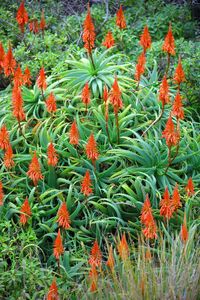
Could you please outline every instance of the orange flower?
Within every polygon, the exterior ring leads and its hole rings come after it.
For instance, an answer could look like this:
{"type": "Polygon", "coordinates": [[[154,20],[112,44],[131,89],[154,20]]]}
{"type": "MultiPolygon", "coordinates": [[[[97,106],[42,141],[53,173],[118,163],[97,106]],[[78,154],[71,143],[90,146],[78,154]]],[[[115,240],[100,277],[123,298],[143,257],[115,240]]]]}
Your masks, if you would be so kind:
{"type": "Polygon", "coordinates": [[[188,235],[187,224],[186,217],[186,213],[184,213],[184,221],[181,227],[181,238],[184,244],[185,243],[186,243],[188,239],[189,233],[188,235]]]}
{"type": "Polygon", "coordinates": [[[109,254],[108,259],[106,263],[107,267],[108,266],[113,273],[114,270],[115,263],[114,259],[112,246],[110,246],[109,249],[109,254]]]}
{"type": "Polygon", "coordinates": [[[99,156],[96,142],[94,136],[94,134],[92,133],[89,138],[86,146],[86,154],[88,159],[91,159],[93,163],[97,160],[99,156]]]}
{"type": "Polygon", "coordinates": [[[177,210],[178,208],[182,206],[180,199],[180,196],[178,188],[178,184],[176,184],[174,188],[173,194],[172,197],[172,210],[173,212],[177,210]]]}
{"type": "Polygon", "coordinates": [[[47,86],[45,72],[44,68],[43,66],[40,70],[39,75],[37,79],[37,84],[39,89],[40,88],[42,91],[46,90],[47,86]]]}
{"type": "Polygon", "coordinates": [[[129,253],[128,243],[127,242],[125,233],[123,233],[122,237],[118,245],[117,246],[117,250],[118,248],[119,255],[124,262],[128,257],[129,255],[129,253]]]}
{"type": "Polygon", "coordinates": [[[116,25],[121,29],[125,29],[126,27],[126,22],[122,7],[122,5],[120,5],[120,7],[116,14],[116,25]]]}
{"type": "Polygon", "coordinates": [[[105,39],[103,43],[101,44],[104,46],[108,49],[114,46],[115,42],[111,31],[109,31],[105,37],[105,39]]]}
{"type": "Polygon", "coordinates": [[[149,31],[147,26],[147,24],[144,28],[143,32],[140,38],[140,45],[143,47],[144,51],[145,53],[147,49],[151,47],[151,37],[149,33],[149,31]]]}
{"type": "Polygon", "coordinates": [[[190,196],[194,194],[195,193],[194,189],[194,185],[191,176],[188,180],[187,184],[185,188],[188,196],[190,196]]]}
{"type": "Polygon", "coordinates": [[[182,102],[181,96],[179,92],[178,92],[175,97],[172,110],[172,115],[176,116],[178,120],[179,119],[184,119],[184,112],[182,102]]]}
{"type": "Polygon", "coordinates": [[[181,60],[180,56],[179,59],[177,67],[174,74],[174,78],[173,78],[176,84],[180,85],[180,83],[186,80],[181,61],[181,60]]]}
{"type": "Polygon", "coordinates": [[[21,90],[19,87],[14,87],[12,93],[12,98],[13,112],[13,116],[20,122],[26,119],[25,113],[23,107],[23,100],[21,90]]]}
{"type": "Polygon", "coordinates": [[[91,292],[95,292],[97,290],[97,286],[98,274],[95,266],[92,265],[89,273],[89,277],[91,281],[90,290],[91,292]]]}
{"type": "Polygon", "coordinates": [[[164,43],[162,47],[162,49],[163,51],[168,53],[170,55],[175,55],[175,46],[174,39],[172,31],[172,27],[170,23],[169,26],[168,32],[165,38],[164,43]]]}
{"type": "Polygon", "coordinates": [[[49,291],[47,295],[47,300],[59,300],[58,288],[57,287],[56,283],[56,279],[54,278],[50,287],[49,291]]]}
{"type": "Polygon", "coordinates": [[[11,44],[9,44],[9,48],[7,53],[5,54],[4,59],[4,63],[3,65],[4,69],[4,73],[6,77],[11,76],[9,75],[14,75],[14,72],[16,64],[16,60],[14,58],[12,51],[11,44]]]}
{"type": "Polygon", "coordinates": [[[159,99],[162,103],[163,108],[164,106],[164,105],[170,102],[169,93],[169,88],[166,75],[164,75],[160,88],[159,93],[159,99]]]}
{"type": "Polygon", "coordinates": [[[165,130],[162,133],[162,137],[163,137],[166,139],[166,143],[168,147],[174,146],[177,145],[178,142],[180,138],[180,133],[177,131],[175,131],[173,122],[171,116],[170,116],[166,124],[165,130]]]}
{"type": "Polygon", "coordinates": [[[46,103],[47,111],[50,113],[56,112],[57,108],[56,103],[56,99],[52,91],[47,98],[46,103]]]}
{"type": "Polygon", "coordinates": [[[157,234],[156,233],[157,229],[156,224],[153,217],[151,205],[150,200],[147,193],[147,195],[145,201],[142,208],[141,215],[141,223],[145,225],[145,227],[142,231],[146,238],[150,239],[157,238],[157,234]]]}
{"type": "Polygon", "coordinates": [[[110,92],[110,101],[114,108],[115,115],[116,113],[117,115],[119,108],[120,110],[123,106],[121,95],[121,92],[117,81],[117,77],[116,76],[112,87],[112,88],[110,92]]]}
{"type": "Polygon", "coordinates": [[[70,139],[70,144],[74,145],[78,145],[79,141],[79,134],[78,129],[76,123],[75,119],[71,126],[69,133],[70,139]]]}
{"type": "Polygon", "coordinates": [[[1,71],[4,67],[4,61],[5,53],[2,42],[0,42],[0,73],[1,71]]]}
{"type": "Polygon", "coordinates": [[[89,196],[93,192],[91,186],[92,184],[91,183],[90,174],[88,170],[87,170],[84,177],[82,182],[81,185],[81,191],[85,196],[89,196]]]}
{"type": "Polygon", "coordinates": [[[64,252],[64,250],[62,242],[62,238],[60,233],[60,229],[59,228],[57,236],[54,242],[54,250],[53,250],[55,258],[58,260],[59,260],[60,254],[61,256],[64,252]]]}
{"type": "Polygon", "coordinates": [[[27,197],[21,207],[20,212],[20,223],[23,225],[25,225],[32,214],[28,199],[27,197]]]}
{"type": "Polygon", "coordinates": [[[58,221],[57,221],[60,227],[64,227],[62,228],[66,229],[70,228],[70,224],[71,222],[69,214],[66,203],[64,202],[63,202],[57,213],[58,221]]]}
{"type": "Polygon", "coordinates": [[[13,153],[11,145],[10,144],[6,150],[4,157],[4,163],[5,167],[9,169],[10,168],[12,168],[15,164],[13,160],[13,153]]]}
{"type": "Polygon", "coordinates": [[[144,235],[147,239],[152,239],[157,238],[157,232],[156,234],[157,229],[155,221],[153,220],[152,222],[145,226],[145,227],[142,231],[144,235]]]}
{"type": "Polygon", "coordinates": [[[168,221],[172,216],[172,212],[173,214],[172,207],[172,201],[171,201],[169,192],[167,186],[164,193],[163,199],[161,199],[160,204],[160,215],[165,217],[168,221]]]}
{"type": "Polygon", "coordinates": [[[34,20],[30,20],[29,24],[29,28],[30,32],[34,32],[32,33],[37,34],[39,32],[39,28],[38,21],[37,19],[32,19],[34,20]]]}
{"type": "Polygon", "coordinates": [[[3,185],[1,181],[0,182],[0,206],[3,205],[4,192],[3,191],[3,185]]]}
{"type": "Polygon", "coordinates": [[[94,267],[99,267],[101,266],[102,258],[102,254],[97,241],[96,239],[91,250],[89,261],[88,261],[91,266],[94,267]]]}
{"type": "Polygon", "coordinates": [[[5,125],[3,125],[0,129],[0,147],[2,150],[6,150],[10,145],[9,134],[5,125]]]}
{"type": "Polygon", "coordinates": [[[43,179],[43,175],[42,175],[40,166],[37,156],[36,152],[35,150],[34,155],[31,162],[29,166],[29,169],[27,173],[28,177],[33,180],[34,185],[37,186],[38,182],[38,181],[43,179]]]}
{"type": "Polygon", "coordinates": [[[24,33],[24,27],[27,22],[28,24],[28,14],[26,10],[24,5],[24,1],[22,1],[17,12],[16,19],[20,28],[21,32],[24,33]]]}
{"type": "Polygon", "coordinates": [[[20,87],[23,85],[24,80],[22,71],[20,67],[20,66],[19,64],[14,73],[14,79],[13,77],[14,85],[15,88],[20,87]]]}
{"type": "Polygon", "coordinates": [[[103,95],[103,99],[106,104],[107,101],[109,96],[108,91],[108,89],[106,85],[104,86],[103,95]]]}
{"type": "Polygon", "coordinates": [[[147,193],[141,212],[141,223],[145,225],[146,225],[153,221],[153,218],[151,205],[150,200],[148,195],[147,193]]]}
{"type": "Polygon", "coordinates": [[[29,86],[31,86],[31,76],[30,71],[28,67],[27,66],[24,72],[23,79],[23,84],[29,86]]]}
{"type": "Polygon", "coordinates": [[[40,23],[40,28],[43,33],[46,27],[46,23],[44,15],[44,10],[42,10],[41,18],[40,23]]]}
{"type": "Polygon", "coordinates": [[[86,110],[87,108],[87,107],[90,102],[90,94],[89,83],[87,82],[84,87],[82,91],[81,98],[82,96],[82,101],[86,106],[86,110]]]}
{"type": "Polygon", "coordinates": [[[53,143],[51,142],[48,147],[47,151],[48,161],[48,165],[51,166],[56,166],[58,162],[58,154],[57,154],[55,149],[53,143]]]}
{"type": "Polygon", "coordinates": [[[95,35],[95,30],[93,22],[91,17],[89,3],[88,6],[88,10],[83,26],[83,34],[82,38],[84,43],[84,48],[87,50],[89,54],[91,54],[93,47],[94,49],[95,35]]]}
{"type": "Polygon", "coordinates": [[[146,60],[144,51],[143,51],[138,58],[137,64],[136,65],[135,76],[135,80],[139,82],[141,77],[145,71],[145,66],[146,60]]]}

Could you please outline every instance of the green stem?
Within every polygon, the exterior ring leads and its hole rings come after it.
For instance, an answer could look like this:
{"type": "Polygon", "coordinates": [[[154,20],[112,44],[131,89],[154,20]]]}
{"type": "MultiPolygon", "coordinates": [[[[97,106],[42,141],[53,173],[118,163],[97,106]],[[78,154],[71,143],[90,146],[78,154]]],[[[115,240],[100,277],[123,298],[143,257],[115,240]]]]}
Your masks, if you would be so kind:
{"type": "Polygon", "coordinates": [[[117,142],[119,145],[120,137],[119,126],[118,113],[119,112],[115,112],[116,125],[117,129],[117,142]]]}
{"type": "Polygon", "coordinates": [[[168,163],[167,167],[165,171],[165,175],[166,174],[168,170],[171,165],[172,160],[171,157],[171,146],[169,147],[168,158],[168,163]]]}
{"type": "Polygon", "coordinates": [[[164,106],[163,104],[162,109],[160,115],[156,118],[158,119],[155,119],[147,129],[143,132],[142,136],[144,136],[151,127],[153,126],[161,119],[164,112],[164,106]]]}
{"type": "Polygon", "coordinates": [[[170,65],[170,55],[168,52],[167,62],[166,73],[166,77],[168,74],[168,73],[170,65]]]}

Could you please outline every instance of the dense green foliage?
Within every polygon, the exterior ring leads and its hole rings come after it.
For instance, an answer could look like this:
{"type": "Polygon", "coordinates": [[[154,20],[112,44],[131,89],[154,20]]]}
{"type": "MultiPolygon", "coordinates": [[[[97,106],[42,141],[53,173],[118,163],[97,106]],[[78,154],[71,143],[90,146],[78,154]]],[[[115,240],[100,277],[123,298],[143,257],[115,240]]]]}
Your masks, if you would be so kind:
{"type": "MultiPolygon", "coordinates": [[[[94,5],[91,9],[97,34],[96,41],[96,48],[93,54],[95,68],[84,50],[80,34],[85,14],[66,16],[62,15],[62,2],[49,1],[44,3],[47,26],[43,40],[42,34],[34,35],[27,31],[24,38],[20,36],[15,17],[19,2],[13,1],[0,6],[0,17],[3,25],[0,30],[0,39],[6,48],[9,40],[11,41],[15,58],[21,64],[23,71],[27,65],[31,72],[33,85],[29,88],[23,87],[24,108],[27,120],[19,125],[12,113],[12,85],[2,74],[2,84],[0,94],[0,128],[5,123],[8,129],[14,154],[15,167],[8,171],[2,163],[0,167],[0,177],[5,192],[4,205],[0,207],[0,274],[0,299],[43,299],[46,294],[54,276],[58,277],[59,292],[62,299],[143,299],[140,290],[141,279],[144,271],[146,277],[146,288],[154,287],[149,293],[145,292],[145,299],[168,299],[173,294],[182,299],[185,290],[180,288],[186,283],[193,284],[186,292],[193,300],[198,298],[198,251],[193,250],[198,246],[200,166],[200,145],[198,103],[200,78],[197,73],[199,68],[200,45],[195,35],[198,30],[196,22],[191,19],[189,8],[185,6],[166,5],[161,1],[150,1],[148,6],[141,5],[142,0],[134,4],[126,2],[125,13],[128,25],[126,30],[121,31],[116,27],[114,18],[115,6],[111,7],[111,14],[102,26],[105,16],[105,5],[94,5]],[[181,87],[184,101],[185,118],[180,122],[181,140],[178,154],[168,169],[168,149],[162,133],[169,115],[171,106],[167,105],[162,119],[143,136],[142,134],[158,116],[161,110],[161,105],[158,100],[158,91],[166,66],[166,57],[161,50],[164,37],[168,29],[169,20],[173,25],[177,54],[171,61],[170,75],[171,79],[180,54],[187,80],[181,87]],[[90,295],[87,291],[88,257],[93,241],[97,239],[103,253],[103,262],[107,259],[107,243],[115,244],[122,232],[126,232],[130,243],[132,262],[130,266],[121,264],[116,252],[118,278],[112,283],[111,276],[103,269],[98,296],[90,295]],[[158,224],[159,240],[149,244],[154,258],[151,263],[146,262],[143,253],[148,245],[144,242],[137,242],[141,232],[140,213],[147,193],[150,197],[154,216],[158,224]],[[116,74],[122,91],[123,107],[119,114],[120,139],[117,143],[117,131],[113,109],[109,106],[109,124],[110,142],[107,136],[105,117],[105,105],[102,100],[103,88],[105,84],[111,89],[116,74]],[[58,227],[56,214],[63,200],[70,212],[71,228],[63,232],[65,253],[60,260],[60,275],[52,249],[58,227]],[[134,79],[136,60],[141,50],[138,39],[146,23],[149,28],[153,42],[151,50],[147,54],[147,69],[138,87],[134,79]],[[167,186],[171,195],[176,183],[178,183],[182,206],[167,225],[159,213],[159,203],[167,186]],[[35,188],[27,175],[28,168],[35,149],[40,162],[44,179],[35,188]],[[94,134],[100,155],[94,167],[85,154],[85,146],[92,131],[94,134]],[[28,195],[32,216],[25,227],[19,224],[19,215],[21,206],[28,195]],[[93,192],[87,199],[80,191],[82,180],[86,170],[90,170],[93,192]],[[47,147],[52,140],[59,156],[59,164],[54,168],[47,165],[47,147]],[[186,249],[182,244],[179,237],[184,212],[186,212],[190,237],[186,249]],[[35,80],[42,65],[46,69],[48,86],[43,95],[36,85],[35,80]],[[81,100],[81,90],[88,80],[92,94],[92,100],[86,116],[84,105],[81,100]],[[69,130],[74,119],[77,123],[80,139],[78,147],[73,147],[69,142],[69,130]],[[51,116],[46,109],[45,100],[51,91],[55,93],[57,104],[57,112],[51,116]],[[107,51],[101,44],[108,29],[112,29],[116,45],[107,51]],[[185,187],[190,176],[195,184],[195,194],[190,197],[186,195],[185,187]],[[170,278],[172,270],[174,277],[178,273],[178,290],[170,278]],[[134,279],[134,294],[126,284],[134,279]],[[171,286],[171,294],[166,291],[167,285],[171,286]]],[[[32,3],[27,6],[28,13],[40,18],[40,3],[32,3]]],[[[177,89],[170,78],[170,96],[173,100],[177,89]]],[[[3,151],[0,151],[0,159],[3,163],[3,151]]]]}

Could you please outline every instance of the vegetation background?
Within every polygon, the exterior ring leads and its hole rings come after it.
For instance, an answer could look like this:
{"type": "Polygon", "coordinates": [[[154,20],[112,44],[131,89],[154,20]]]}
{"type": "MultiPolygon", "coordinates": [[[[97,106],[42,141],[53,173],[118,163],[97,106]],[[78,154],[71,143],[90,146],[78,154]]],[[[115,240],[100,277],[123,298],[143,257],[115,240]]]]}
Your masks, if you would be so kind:
{"type": "MultiPolygon", "coordinates": [[[[6,123],[14,152],[15,167],[9,171],[3,164],[3,151],[0,151],[0,177],[4,190],[4,205],[0,207],[0,299],[44,299],[55,276],[61,299],[199,299],[199,249],[200,153],[200,124],[199,120],[200,106],[199,90],[200,84],[200,30],[198,17],[199,5],[189,1],[132,1],[90,1],[92,18],[94,22],[96,35],[94,59],[99,72],[91,71],[82,40],[83,24],[87,10],[87,1],[26,1],[25,5],[30,17],[40,19],[43,8],[47,27],[43,38],[41,33],[35,35],[27,29],[24,38],[21,35],[15,18],[20,1],[6,0],[0,2],[0,40],[7,51],[9,42],[11,42],[15,58],[23,70],[28,66],[31,73],[32,84],[31,88],[23,87],[24,108],[26,112],[26,122],[22,122],[20,129],[12,114],[11,96],[12,87],[9,79],[0,73],[0,127],[6,123]],[[165,141],[161,136],[171,109],[167,107],[161,121],[148,131],[146,137],[142,137],[142,133],[160,113],[161,107],[158,101],[158,91],[166,66],[166,56],[162,51],[163,40],[168,30],[171,21],[175,39],[177,55],[172,58],[169,75],[172,79],[180,54],[187,81],[180,86],[184,102],[185,119],[181,121],[181,139],[179,153],[167,171],[168,151],[165,141]],[[115,276],[103,267],[99,275],[98,292],[90,293],[88,286],[88,259],[92,245],[97,238],[103,255],[103,262],[107,261],[108,245],[113,244],[116,265],[115,276]],[[111,88],[116,73],[122,90],[124,107],[119,114],[120,136],[120,143],[117,143],[117,136],[113,111],[110,111],[109,129],[111,144],[107,138],[102,95],[104,82],[111,88]],[[53,245],[58,229],[56,214],[63,200],[66,202],[70,214],[71,228],[62,232],[65,251],[60,260],[60,272],[53,254],[53,245]],[[141,236],[140,214],[147,192],[150,196],[154,216],[158,224],[159,239],[147,243],[141,236]],[[182,207],[169,223],[164,222],[159,213],[159,203],[167,186],[171,195],[176,183],[179,185],[182,207]],[[135,66],[141,50],[138,39],[147,23],[153,43],[147,54],[147,67],[138,91],[134,80],[135,66]],[[57,111],[53,117],[48,114],[43,97],[35,83],[41,66],[45,67],[48,86],[44,96],[47,97],[51,91],[56,95],[57,111]],[[45,179],[35,189],[26,174],[35,149],[37,152],[45,179]],[[100,154],[95,170],[91,162],[86,159],[85,146],[92,130],[94,132],[100,154]],[[125,231],[130,249],[130,262],[122,263],[115,247],[120,237],[125,231]],[[86,117],[84,106],[81,102],[81,91],[87,78],[89,77],[93,98],[86,117]],[[27,196],[31,206],[32,216],[27,225],[23,227],[19,221],[20,208],[27,196]],[[59,156],[59,164],[55,169],[47,165],[47,146],[52,140],[59,156]],[[87,169],[90,171],[93,193],[86,199],[80,192],[82,180],[87,169]],[[69,130],[75,118],[80,136],[80,145],[76,148],[69,143],[69,130]],[[127,28],[121,32],[115,24],[115,15],[122,3],[127,24],[127,28]],[[186,246],[181,242],[179,234],[185,211],[187,216],[189,239],[186,246]],[[109,50],[102,46],[102,41],[110,29],[115,39],[115,47],[109,50]],[[189,177],[193,178],[196,193],[188,198],[185,189],[189,177]],[[145,253],[150,247],[151,259],[147,259],[145,253]]],[[[170,94],[173,99],[175,93],[175,88],[171,80],[170,94]]]]}

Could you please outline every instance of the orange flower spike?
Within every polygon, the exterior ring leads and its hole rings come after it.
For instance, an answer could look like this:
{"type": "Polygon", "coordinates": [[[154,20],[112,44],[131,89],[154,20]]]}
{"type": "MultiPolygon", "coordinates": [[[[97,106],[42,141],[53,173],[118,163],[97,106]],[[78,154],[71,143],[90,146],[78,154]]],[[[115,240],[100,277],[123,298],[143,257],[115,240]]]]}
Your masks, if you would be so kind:
{"type": "Polygon", "coordinates": [[[26,117],[23,107],[23,100],[21,90],[19,87],[14,87],[12,93],[12,97],[13,111],[13,115],[17,120],[19,122],[24,121],[26,117]]]}
{"type": "Polygon", "coordinates": [[[21,213],[20,216],[20,220],[19,220],[22,225],[25,225],[32,214],[28,199],[27,197],[21,207],[20,212],[21,213]]]}
{"type": "Polygon", "coordinates": [[[6,150],[5,154],[4,155],[4,164],[7,169],[8,169],[12,168],[15,164],[13,160],[13,151],[11,146],[10,144],[6,150]]]}
{"type": "Polygon", "coordinates": [[[166,75],[164,75],[160,88],[159,93],[159,99],[162,103],[163,108],[166,104],[170,102],[169,93],[169,86],[168,84],[166,75]]]}
{"type": "Polygon", "coordinates": [[[185,77],[185,73],[184,73],[181,61],[181,60],[180,56],[179,59],[177,67],[174,74],[174,78],[173,78],[175,82],[175,83],[179,85],[186,80],[185,77]]]}
{"type": "Polygon", "coordinates": [[[44,67],[42,67],[39,72],[39,76],[38,76],[37,81],[38,89],[39,87],[42,91],[46,90],[47,87],[46,78],[44,67]]]}
{"type": "Polygon", "coordinates": [[[23,84],[29,86],[30,88],[31,84],[31,75],[30,71],[28,67],[27,66],[24,72],[23,79],[23,84]]]}
{"type": "Polygon", "coordinates": [[[54,278],[51,285],[49,289],[49,291],[47,295],[47,300],[59,300],[58,287],[57,289],[56,279],[54,278]]]}
{"type": "Polygon", "coordinates": [[[129,251],[128,244],[127,242],[125,233],[123,233],[122,237],[117,247],[119,254],[119,255],[124,262],[128,257],[129,255],[129,251]]]}
{"type": "Polygon", "coordinates": [[[86,112],[87,110],[88,105],[90,102],[90,94],[89,83],[87,82],[84,87],[82,91],[81,98],[82,98],[82,102],[86,105],[86,112]]]}
{"type": "Polygon", "coordinates": [[[141,212],[141,223],[145,225],[150,224],[148,223],[153,221],[153,217],[152,212],[150,200],[148,195],[147,193],[141,212]]]}
{"type": "Polygon", "coordinates": [[[105,37],[105,39],[102,44],[104,46],[108,49],[114,46],[115,42],[111,31],[109,31],[105,37]]]}
{"type": "Polygon", "coordinates": [[[172,114],[174,117],[175,115],[177,119],[184,119],[184,112],[182,102],[181,96],[179,92],[178,92],[175,97],[172,110],[172,114]]]}
{"type": "Polygon", "coordinates": [[[144,28],[143,32],[140,38],[140,44],[143,48],[145,53],[147,49],[151,47],[151,37],[147,26],[147,24],[144,28]]]}
{"type": "Polygon", "coordinates": [[[126,22],[122,7],[122,5],[120,5],[120,7],[116,14],[116,25],[121,29],[125,29],[126,27],[126,22]]]}
{"type": "Polygon", "coordinates": [[[29,24],[29,28],[30,32],[34,32],[32,33],[37,34],[39,32],[39,28],[38,21],[37,19],[34,19],[30,21],[29,24]]]}
{"type": "Polygon", "coordinates": [[[105,84],[103,91],[103,99],[105,103],[107,102],[109,95],[107,86],[105,84]]]}
{"type": "Polygon", "coordinates": [[[117,78],[116,76],[110,93],[110,101],[114,108],[114,109],[115,114],[119,112],[117,111],[123,107],[123,105],[121,96],[121,92],[118,84],[117,78]]]}
{"type": "Polygon", "coordinates": [[[87,170],[84,177],[82,182],[81,185],[81,192],[86,196],[90,196],[88,195],[92,194],[93,191],[91,187],[92,183],[91,184],[90,174],[88,170],[87,170]]]}
{"type": "Polygon", "coordinates": [[[47,110],[49,113],[53,113],[56,112],[57,108],[56,101],[56,99],[53,92],[51,92],[47,98],[46,101],[45,105],[46,103],[47,110]]]}
{"type": "Polygon", "coordinates": [[[145,227],[142,231],[144,235],[147,239],[153,239],[157,238],[157,227],[155,222],[153,218],[153,221],[151,222],[147,225],[145,227]]]}
{"type": "Polygon", "coordinates": [[[95,266],[92,265],[89,273],[89,277],[91,282],[90,288],[90,292],[94,292],[97,291],[97,286],[98,274],[95,266]]]}
{"type": "Polygon", "coordinates": [[[60,230],[59,228],[57,236],[54,242],[54,248],[53,252],[56,259],[59,260],[60,256],[64,253],[64,249],[62,241],[61,232],[60,234],[60,230]]]}
{"type": "Polygon", "coordinates": [[[65,229],[69,229],[70,227],[71,222],[69,214],[66,203],[64,202],[63,202],[60,207],[57,214],[58,219],[57,223],[58,221],[59,226],[65,229]]]}
{"type": "Polygon", "coordinates": [[[3,125],[0,129],[0,147],[2,150],[6,150],[9,146],[10,145],[9,134],[5,125],[3,125]]]}
{"type": "Polygon", "coordinates": [[[86,145],[86,152],[87,158],[92,160],[93,164],[94,164],[97,159],[98,159],[99,155],[96,142],[94,136],[93,132],[90,136],[86,145]]]}
{"type": "Polygon", "coordinates": [[[14,73],[14,77],[13,79],[14,83],[14,87],[21,87],[23,84],[24,80],[22,71],[20,66],[19,64],[14,73]]]}
{"type": "Polygon", "coordinates": [[[102,254],[97,241],[96,239],[91,250],[90,257],[89,256],[89,261],[88,261],[91,266],[94,267],[100,267],[102,262],[102,254]]]}
{"type": "Polygon", "coordinates": [[[181,227],[181,231],[180,235],[181,233],[181,238],[182,242],[186,244],[187,240],[188,240],[189,234],[187,228],[186,213],[184,213],[184,221],[181,227]]]}
{"type": "Polygon", "coordinates": [[[84,44],[84,48],[89,52],[87,53],[91,54],[93,47],[94,49],[95,35],[95,30],[94,26],[90,12],[90,8],[88,3],[88,10],[83,26],[83,33],[82,37],[84,44]]]}
{"type": "Polygon", "coordinates": [[[163,51],[168,53],[170,55],[175,55],[175,46],[174,37],[172,31],[172,27],[170,23],[169,27],[168,32],[165,38],[164,43],[162,47],[162,49],[163,51]]]}
{"type": "Polygon", "coordinates": [[[55,149],[53,143],[51,142],[48,147],[47,151],[48,161],[48,165],[51,166],[55,167],[57,165],[58,161],[58,154],[57,154],[55,149]]]}
{"type": "Polygon", "coordinates": [[[16,64],[16,60],[14,58],[12,51],[11,44],[9,44],[9,47],[7,52],[4,57],[4,65],[3,63],[4,69],[4,73],[6,77],[11,76],[9,75],[14,75],[14,72],[16,64]]]}
{"type": "Polygon", "coordinates": [[[176,184],[174,188],[173,194],[172,197],[172,208],[173,212],[175,211],[182,206],[180,198],[180,196],[178,188],[178,184],[176,184]]]}
{"type": "Polygon", "coordinates": [[[27,174],[30,179],[32,179],[33,182],[36,187],[38,183],[38,181],[43,179],[43,175],[42,175],[40,166],[37,156],[36,152],[35,150],[34,155],[31,162],[29,166],[29,170],[28,170],[27,174]]]}
{"type": "Polygon", "coordinates": [[[172,216],[172,212],[173,214],[172,207],[172,201],[171,201],[169,192],[167,186],[164,193],[163,199],[161,199],[160,204],[160,215],[167,219],[168,221],[172,216]]]}
{"type": "Polygon", "coordinates": [[[3,70],[4,66],[4,61],[5,53],[2,42],[0,42],[0,72],[2,68],[3,70]]]}
{"type": "Polygon", "coordinates": [[[188,180],[187,184],[185,188],[187,193],[187,196],[190,196],[194,194],[195,193],[194,189],[194,185],[192,179],[192,178],[191,176],[188,180]]]}
{"type": "Polygon", "coordinates": [[[44,31],[46,27],[46,23],[44,14],[44,10],[42,10],[41,18],[40,23],[40,28],[43,33],[44,33],[44,31]]]}
{"type": "Polygon", "coordinates": [[[69,133],[70,140],[70,144],[74,145],[78,145],[79,143],[79,133],[75,119],[71,126],[69,133]]]}
{"type": "Polygon", "coordinates": [[[3,185],[1,181],[0,182],[0,206],[4,205],[3,204],[4,193],[3,190],[3,185]]]}
{"type": "Polygon", "coordinates": [[[172,120],[171,116],[170,116],[166,124],[165,130],[162,133],[162,138],[163,136],[166,140],[166,143],[168,147],[174,146],[177,145],[177,144],[179,140],[180,136],[179,132],[175,131],[174,125],[172,120]]]}
{"type": "Polygon", "coordinates": [[[22,1],[17,12],[16,19],[20,28],[21,32],[24,33],[24,28],[26,23],[28,23],[28,14],[26,10],[24,5],[24,1],[22,1]]]}
{"type": "Polygon", "coordinates": [[[137,64],[136,65],[135,76],[135,80],[139,82],[142,75],[144,74],[145,70],[145,66],[146,60],[144,51],[143,51],[138,58],[137,64]]]}
{"type": "Polygon", "coordinates": [[[106,263],[106,264],[110,269],[112,273],[114,270],[115,263],[114,259],[112,246],[109,247],[109,252],[108,259],[106,263]]]}

